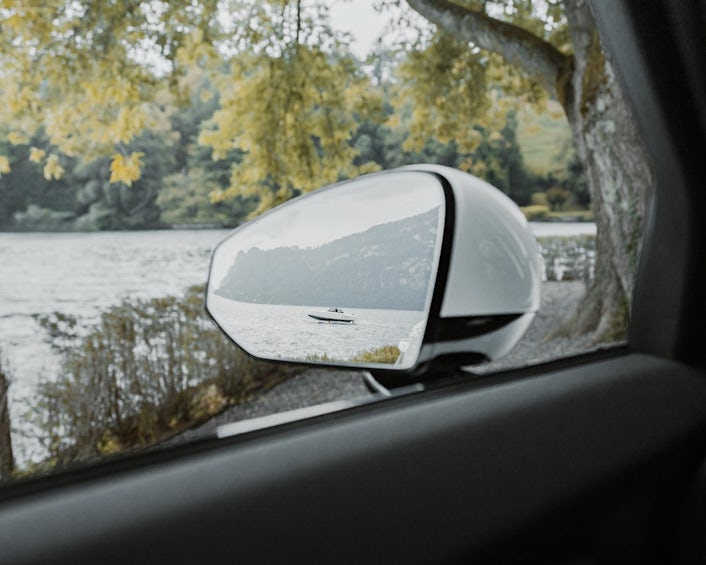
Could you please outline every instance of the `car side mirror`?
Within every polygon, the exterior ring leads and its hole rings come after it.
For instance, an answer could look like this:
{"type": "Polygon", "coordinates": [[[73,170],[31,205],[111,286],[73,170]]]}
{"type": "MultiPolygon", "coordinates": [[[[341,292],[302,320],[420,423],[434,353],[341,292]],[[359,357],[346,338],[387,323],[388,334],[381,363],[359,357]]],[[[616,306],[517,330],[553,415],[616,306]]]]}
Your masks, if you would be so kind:
{"type": "Polygon", "coordinates": [[[429,377],[435,367],[467,365],[498,358],[510,351],[529,325],[539,307],[539,256],[535,239],[518,207],[497,189],[477,178],[446,166],[420,165],[367,175],[318,190],[285,203],[233,231],[214,249],[206,295],[206,309],[221,329],[249,354],[262,359],[370,369],[398,374],[400,384],[429,377]]]}

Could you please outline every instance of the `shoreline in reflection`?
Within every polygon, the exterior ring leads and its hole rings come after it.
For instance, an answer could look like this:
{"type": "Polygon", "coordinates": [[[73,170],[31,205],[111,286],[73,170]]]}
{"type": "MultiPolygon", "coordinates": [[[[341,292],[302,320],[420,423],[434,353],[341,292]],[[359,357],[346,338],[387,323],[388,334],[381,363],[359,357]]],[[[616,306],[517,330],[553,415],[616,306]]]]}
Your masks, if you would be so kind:
{"type": "MultiPolygon", "coordinates": [[[[220,326],[231,336],[237,336],[237,343],[253,354],[289,361],[356,363],[361,354],[385,348],[399,347],[400,342],[408,341],[403,367],[412,364],[418,355],[421,340],[412,339],[426,319],[426,312],[418,310],[400,310],[347,308],[345,304],[335,306],[355,316],[355,323],[331,323],[315,320],[307,314],[313,310],[325,310],[332,305],[294,306],[246,303],[211,294],[209,306],[220,326]]],[[[381,362],[394,363],[394,359],[381,362]]],[[[386,349],[389,356],[392,350],[386,349]]]]}

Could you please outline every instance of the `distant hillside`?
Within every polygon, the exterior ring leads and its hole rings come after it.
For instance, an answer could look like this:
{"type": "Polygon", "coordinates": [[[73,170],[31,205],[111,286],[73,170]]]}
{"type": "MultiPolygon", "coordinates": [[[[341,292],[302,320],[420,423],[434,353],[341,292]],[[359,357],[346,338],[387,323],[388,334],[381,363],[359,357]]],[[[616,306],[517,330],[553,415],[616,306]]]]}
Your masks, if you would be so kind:
{"type": "Polygon", "coordinates": [[[383,224],[314,248],[282,247],[265,250],[255,248],[239,253],[216,293],[227,298],[244,302],[275,304],[337,306],[351,308],[373,308],[423,310],[429,285],[435,245],[438,212],[437,208],[425,213],[399,221],[383,224]]]}

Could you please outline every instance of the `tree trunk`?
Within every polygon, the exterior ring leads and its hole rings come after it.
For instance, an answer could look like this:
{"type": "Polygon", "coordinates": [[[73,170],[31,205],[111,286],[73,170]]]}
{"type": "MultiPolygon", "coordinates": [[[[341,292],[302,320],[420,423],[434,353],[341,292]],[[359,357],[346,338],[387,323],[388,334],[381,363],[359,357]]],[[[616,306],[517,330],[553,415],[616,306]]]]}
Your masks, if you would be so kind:
{"type": "Polygon", "coordinates": [[[11,438],[10,418],[8,404],[9,381],[0,364],[0,481],[11,477],[14,470],[14,462],[11,438]]]}
{"type": "Polygon", "coordinates": [[[561,103],[572,131],[578,157],[586,174],[597,226],[595,275],[575,316],[568,321],[565,330],[575,334],[594,332],[594,340],[599,341],[623,338],[627,324],[642,226],[651,185],[646,153],[640,140],[628,105],[609,59],[601,43],[590,9],[585,0],[563,0],[574,52],[573,56],[562,54],[549,43],[517,26],[496,20],[484,13],[462,7],[445,0],[407,0],[408,4],[423,16],[457,38],[502,55],[506,61],[522,69],[561,103]]]}
{"type": "Polygon", "coordinates": [[[624,337],[634,283],[642,228],[652,184],[647,157],[629,106],[597,31],[589,8],[584,0],[565,0],[565,11],[569,24],[569,32],[574,49],[574,68],[569,89],[563,104],[572,132],[578,156],[587,177],[597,227],[595,276],[571,326],[573,333],[595,332],[596,339],[604,340],[624,337]]]}

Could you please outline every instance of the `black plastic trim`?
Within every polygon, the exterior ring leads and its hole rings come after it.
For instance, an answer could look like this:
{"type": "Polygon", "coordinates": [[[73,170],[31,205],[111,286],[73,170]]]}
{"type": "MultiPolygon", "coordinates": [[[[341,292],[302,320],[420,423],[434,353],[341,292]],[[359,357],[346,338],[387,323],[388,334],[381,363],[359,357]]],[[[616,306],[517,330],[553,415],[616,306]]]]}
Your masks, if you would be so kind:
{"type": "MultiPolygon", "coordinates": [[[[390,173],[410,172],[416,174],[424,174],[431,175],[439,181],[443,192],[445,205],[444,222],[440,254],[425,331],[424,342],[437,334],[440,323],[440,313],[446,287],[455,231],[455,221],[456,207],[452,188],[448,180],[442,175],[436,172],[419,169],[405,171],[404,169],[394,169],[373,174],[382,175],[390,173]]],[[[381,375],[383,379],[394,376],[396,380],[394,386],[403,386],[421,381],[427,365],[422,367],[418,364],[408,369],[388,369],[384,366],[370,366],[362,364],[347,364],[343,363],[333,364],[322,362],[302,362],[279,359],[264,359],[253,355],[244,348],[226,332],[222,328],[207,307],[208,282],[204,290],[204,310],[213,322],[235,346],[251,357],[292,366],[364,369],[371,370],[376,376],[381,375]]],[[[322,190],[329,190],[356,181],[351,179],[326,187],[322,190]]],[[[212,254],[209,274],[212,268],[213,256],[212,254]]],[[[266,214],[275,211],[270,209],[266,214]]],[[[231,234],[235,232],[240,228],[236,228],[231,234]]],[[[288,205],[290,201],[282,205],[288,205]]]]}
{"type": "Polygon", "coordinates": [[[438,329],[434,339],[435,342],[452,341],[480,336],[501,328],[511,323],[525,314],[502,314],[500,315],[460,317],[444,318],[438,329]]]}
{"type": "Polygon", "coordinates": [[[217,448],[179,457],[171,455],[142,467],[97,475],[75,484],[21,496],[0,505],[0,544],[3,564],[51,562],[152,563],[234,562],[263,563],[295,562],[391,563],[456,562],[507,539],[541,545],[541,536],[524,537],[528,532],[551,533],[561,540],[581,529],[582,520],[613,508],[610,485],[620,485],[621,501],[639,484],[658,491],[660,483],[651,481],[655,470],[678,469],[700,443],[706,422],[706,381],[703,375],[682,365],[643,355],[623,356],[537,375],[527,379],[470,381],[388,400],[224,441],[217,448]]]}
{"type": "Polygon", "coordinates": [[[703,29],[704,13],[697,2],[656,0],[648,2],[639,0],[613,1],[593,0],[591,4],[602,35],[634,111],[650,160],[655,189],[646,225],[632,305],[629,339],[631,349],[692,363],[706,363],[706,349],[702,346],[703,322],[706,317],[706,293],[701,274],[705,258],[706,224],[702,218],[706,203],[706,194],[703,189],[703,149],[706,143],[703,117],[706,113],[706,93],[694,91],[705,83],[692,81],[695,69],[688,68],[698,60],[702,71],[706,66],[702,53],[692,47],[703,44],[703,34],[697,39],[693,37],[694,28],[703,29]],[[692,59],[683,59],[683,48],[689,44],[692,49],[692,59]]]}

